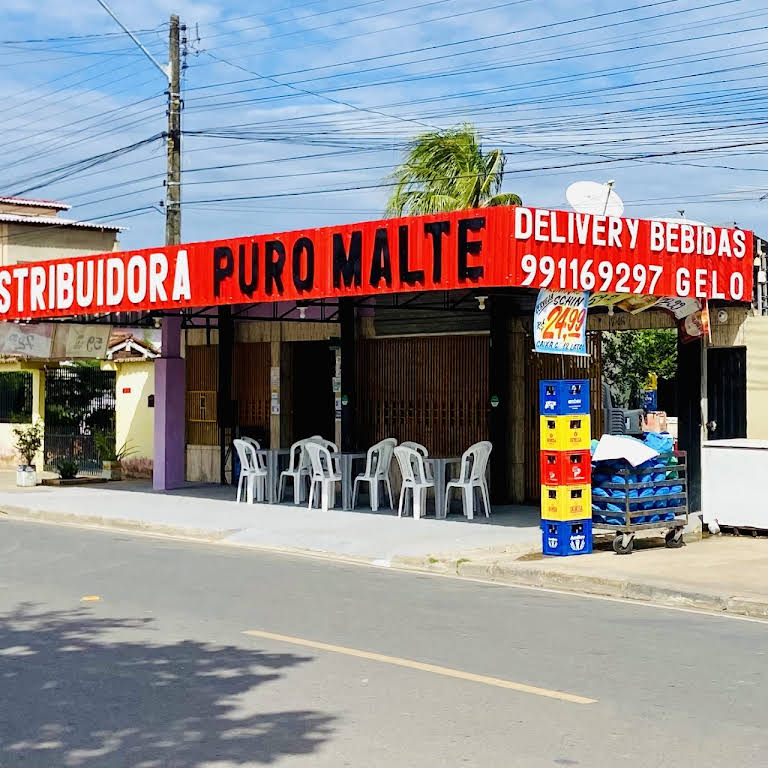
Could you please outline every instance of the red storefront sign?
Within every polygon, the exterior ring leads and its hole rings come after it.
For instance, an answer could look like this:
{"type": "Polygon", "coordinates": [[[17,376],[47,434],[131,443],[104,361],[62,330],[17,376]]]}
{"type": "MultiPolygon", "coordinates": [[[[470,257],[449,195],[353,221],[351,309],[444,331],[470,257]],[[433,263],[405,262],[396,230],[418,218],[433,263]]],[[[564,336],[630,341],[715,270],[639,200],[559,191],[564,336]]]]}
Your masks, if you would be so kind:
{"type": "Polygon", "coordinates": [[[471,288],[522,287],[747,301],[752,300],[752,232],[669,222],[610,217],[519,207],[502,207],[378,221],[348,225],[25,264],[0,268],[0,318],[5,319],[87,315],[97,313],[372,295],[387,293],[471,288]]]}

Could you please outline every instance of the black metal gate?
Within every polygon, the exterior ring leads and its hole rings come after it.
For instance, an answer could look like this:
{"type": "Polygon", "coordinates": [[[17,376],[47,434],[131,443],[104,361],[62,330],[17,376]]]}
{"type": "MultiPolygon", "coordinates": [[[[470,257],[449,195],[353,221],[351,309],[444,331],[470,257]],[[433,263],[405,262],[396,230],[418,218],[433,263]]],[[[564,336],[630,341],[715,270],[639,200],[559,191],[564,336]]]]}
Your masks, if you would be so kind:
{"type": "Polygon", "coordinates": [[[708,419],[707,424],[708,438],[714,440],[747,437],[746,402],[746,347],[731,347],[729,348],[708,348],[707,353],[707,375],[708,419]]]}
{"type": "Polygon", "coordinates": [[[75,365],[46,370],[45,387],[46,391],[44,449],[46,470],[55,471],[59,462],[66,458],[78,461],[81,473],[97,475],[101,472],[101,462],[96,451],[95,436],[100,433],[115,436],[115,372],[88,365],[75,365]]]}

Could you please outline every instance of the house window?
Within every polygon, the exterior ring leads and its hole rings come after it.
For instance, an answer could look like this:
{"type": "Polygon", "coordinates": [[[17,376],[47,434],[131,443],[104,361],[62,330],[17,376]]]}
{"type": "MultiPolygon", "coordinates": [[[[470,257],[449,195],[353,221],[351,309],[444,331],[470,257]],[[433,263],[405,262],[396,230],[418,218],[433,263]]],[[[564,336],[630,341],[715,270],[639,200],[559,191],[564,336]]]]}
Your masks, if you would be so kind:
{"type": "Polygon", "coordinates": [[[6,372],[0,374],[0,423],[17,423],[32,422],[32,372],[6,372]]]}

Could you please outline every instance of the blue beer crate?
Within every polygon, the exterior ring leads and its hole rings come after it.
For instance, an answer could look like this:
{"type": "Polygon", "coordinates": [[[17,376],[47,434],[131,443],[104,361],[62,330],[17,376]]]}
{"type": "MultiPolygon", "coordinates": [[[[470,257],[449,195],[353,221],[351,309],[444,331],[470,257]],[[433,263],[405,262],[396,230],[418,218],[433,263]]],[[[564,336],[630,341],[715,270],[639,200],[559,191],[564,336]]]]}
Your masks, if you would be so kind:
{"type": "Polygon", "coordinates": [[[573,415],[577,414],[586,415],[590,414],[590,385],[589,380],[541,380],[539,386],[540,416],[561,415],[573,415]]]}
{"type": "Polygon", "coordinates": [[[588,554],[593,552],[592,519],[581,520],[557,521],[542,519],[541,523],[542,535],[542,551],[544,555],[559,556],[568,556],[588,554]]]}

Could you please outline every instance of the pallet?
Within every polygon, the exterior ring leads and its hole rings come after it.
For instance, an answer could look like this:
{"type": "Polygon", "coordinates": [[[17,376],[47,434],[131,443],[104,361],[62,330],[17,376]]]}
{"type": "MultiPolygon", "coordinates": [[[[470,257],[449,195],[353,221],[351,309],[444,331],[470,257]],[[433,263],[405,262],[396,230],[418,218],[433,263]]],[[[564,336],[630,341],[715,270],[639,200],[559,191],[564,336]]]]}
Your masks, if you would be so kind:
{"type": "Polygon", "coordinates": [[[752,526],[732,526],[719,524],[720,532],[725,535],[742,536],[750,536],[754,538],[764,537],[768,537],[768,529],[751,527],[752,526]]]}

